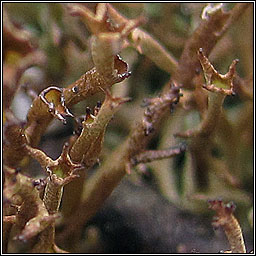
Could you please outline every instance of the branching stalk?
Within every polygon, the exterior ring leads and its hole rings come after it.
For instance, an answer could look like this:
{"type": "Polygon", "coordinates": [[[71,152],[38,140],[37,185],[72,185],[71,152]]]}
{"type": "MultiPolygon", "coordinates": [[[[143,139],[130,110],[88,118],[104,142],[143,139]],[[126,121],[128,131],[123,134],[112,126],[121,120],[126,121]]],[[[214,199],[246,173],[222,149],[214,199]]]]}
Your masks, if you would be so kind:
{"type": "Polygon", "coordinates": [[[202,20],[199,26],[193,33],[190,38],[186,43],[182,54],[180,58],[178,67],[174,80],[177,84],[182,86],[187,89],[194,89],[195,85],[190,81],[193,81],[193,77],[195,76],[196,70],[200,69],[200,64],[197,57],[197,52],[199,48],[203,48],[206,56],[208,56],[218,41],[231,26],[234,22],[238,20],[239,18],[249,6],[251,3],[237,3],[233,9],[228,12],[224,12],[222,8],[216,8],[214,12],[212,12],[208,15],[206,19],[202,20]]]}
{"type": "Polygon", "coordinates": [[[233,253],[246,253],[246,250],[243,237],[242,231],[238,221],[237,220],[234,216],[233,213],[235,209],[235,205],[233,203],[225,204],[220,200],[210,200],[209,203],[210,204],[210,208],[216,211],[217,215],[214,219],[213,224],[214,227],[223,227],[224,230],[230,244],[232,254],[233,253]]]}
{"type": "Polygon", "coordinates": [[[154,129],[156,128],[164,114],[171,104],[175,104],[179,98],[179,89],[176,87],[171,87],[161,96],[151,99],[148,107],[141,121],[135,125],[135,127],[131,132],[126,141],[115,150],[91,178],[87,180],[83,195],[83,201],[78,210],[73,216],[71,216],[67,226],[67,230],[64,230],[62,239],[77,231],[78,227],[87,222],[90,217],[96,212],[117,185],[129,170],[131,158],[138,154],[142,150],[145,148],[151,137],[154,129]],[[74,217],[77,221],[74,222],[74,217]]]}
{"type": "Polygon", "coordinates": [[[200,48],[198,52],[198,57],[201,64],[204,72],[204,76],[206,80],[206,84],[202,87],[208,90],[208,108],[207,112],[203,117],[203,119],[198,128],[194,130],[190,130],[184,133],[178,133],[175,135],[182,137],[209,137],[214,131],[222,112],[222,107],[224,100],[227,95],[235,95],[234,91],[233,80],[235,73],[235,66],[238,62],[238,60],[234,60],[231,65],[227,74],[222,75],[217,72],[203,53],[203,50],[200,48]]]}

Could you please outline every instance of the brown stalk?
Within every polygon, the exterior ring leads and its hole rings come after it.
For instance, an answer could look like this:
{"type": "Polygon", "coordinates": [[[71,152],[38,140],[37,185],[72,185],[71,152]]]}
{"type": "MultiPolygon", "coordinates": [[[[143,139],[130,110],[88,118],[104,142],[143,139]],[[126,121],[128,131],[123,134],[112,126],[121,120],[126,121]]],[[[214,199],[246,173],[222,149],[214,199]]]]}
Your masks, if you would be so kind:
{"type": "Polygon", "coordinates": [[[27,145],[26,144],[26,149],[29,155],[38,161],[43,168],[49,176],[47,179],[47,182],[43,200],[46,207],[49,213],[53,214],[59,211],[58,210],[62,196],[63,185],[65,185],[74,179],[78,177],[78,175],[74,174],[75,171],[83,167],[81,164],[74,164],[71,160],[68,153],[69,149],[68,143],[65,143],[63,149],[61,156],[57,160],[53,160],[49,157],[42,151],[38,149],[33,148],[27,145]]]}
{"type": "Polygon", "coordinates": [[[222,113],[222,107],[224,100],[227,95],[234,95],[234,90],[233,81],[235,73],[235,66],[238,62],[238,60],[234,60],[230,66],[228,73],[224,75],[222,75],[216,71],[204,54],[202,49],[200,48],[198,52],[198,57],[203,69],[206,82],[206,84],[202,87],[208,90],[208,106],[207,113],[204,114],[203,119],[198,128],[194,130],[190,130],[184,133],[178,133],[175,135],[182,137],[209,137],[214,131],[218,123],[218,121],[222,113]]]}
{"type": "Polygon", "coordinates": [[[153,131],[158,125],[166,111],[174,103],[176,103],[179,98],[179,89],[176,87],[172,87],[160,96],[150,100],[148,108],[141,121],[137,123],[124,143],[117,148],[107,159],[92,177],[86,181],[83,194],[83,201],[76,212],[70,218],[67,225],[60,238],[62,240],[68,237],[75,232],[78,232],[78,228],[88,221],[99,208],[129,170],[132,158],[145,148],[151,137],[152,137],[153,131]]]}
{"type": "Polygon", "coordinates": [[[5,196],[11,201],[19,196],[22,203],[16,215],[15,220],[15,226],[18,231],[18,235],[15,237],[20,240],[25,241],[35,236],[42,231],[48,227],[57,217],[53,215],[49,215],[48,211],[47,211],[43,202],[39,197],[39,193],[33,184],[33,180],[19,173],[16,173],[13,169],[6,168],[5,171],[6,175],[6,179],[4,191],[5,196]]]}
{"type": "MultiPolygon", "coordinates": [[[[95,67],[88,71],[75,82],[63,89],[63,93],[59,96],[65,100],[65,106],[70,107],[89,96],[101,91],[109,89],[114,84],[122,81],[130,76],[127,63],[122,60],[117,54],[120,51],[124,38],[115,42],[115,37],[121,35],[117,33],[114,35],[110,33],[110,36],[104,39],[103,42],[107,40],[109,44],[105,50],[98,47],[97,40],[92,42],[92,50],[95,63],[95,67]],[[106,59],[111,62],[111,65],[106,65],[106,59]],[[95,56],[102,56],[102,53],[104,53],[102,60],[95,56]],[[106,70],[106,66],[108,72],[103,74],[102,72],[106,70]]],[[[51,107],[49,104],[44,104],[43,98],[38,97],[34,101],[32,106],[28,114],[28,121],[25,130],[26,137],[30,145],[34,147],[37,146],[42,135],[52,120],[54,115],[65,123],[65,118],[61,119],[62,114],[58,115],[51,107]]],[[[99,7],[100,14],[94,19],[93,14],[87,15],[89,13],[84,11],[84,6],[83,8],[73,3],[70,8],[75,10],[76,15],[80,15],[88,24],[87,19],[89,19],[91,26],[101,26],[105,28],[101,31],[108,32],[109,30],[109,25],[105,18],[104,10],[102,10],[102,3],[99,7]]],[[[97,34],[97,37],[102,38],[103,34],[97,34]]],[[[66,113],[67,115],[67,108],[65,108],[66,113]]],[[[94,32],[94,28],[92,28],[92,32],[94,32]]],[[[56,107],[55,103],[52,107],[56,107]]],[[[99,41],[101,46],[102,41],[99,41]]],[[[133,30],[133,27],[129,28],[133,30]]]]}
{"type": "Polygon", "coordinates": [[[71,159],[75,162],[83,162],[89,169],[92,165],[90,160],[91,160],[89,156],[98,158],[101,148],[100,144],[103,142],[103,138],[105,131],[107,125],[121,104],[130,100],[129,98],[113,98],[108,91],[105,100],[98,113],[94,119],[88,122],[87,120],[83,121],[83,129],[80,135],[75,142],[72,147],[70,151],[70,155],[71,159]],[[98,139],[100,139],[100,143],[98,143],[98,139]]]}
{"type": "MultiPolygon", "coordinates": [[[[107,124],[111,119],[118,106],[128,99],[114,98],[107,92],[107,96],[105,101],[92,122],[86,122],[86,119],[83,124],[84,128],[81,134],[72,146],[70,153],[71,158],[79,163],[83,161],[89,169],[94,162],[91,162],[92,158],[96,160],[101,150],[97,142],[99,138],[102,144],[102,142],[105,129],[107,124]],[[84,155],[88,157],[84,159],[84,155]],[[88,156],[89,151],[93,151],[89,154],[88,156]],[[96,150],[97,152],[95,157],[96,150]]],[[[58,210],[62,196],[63,186],[78,176],[73,174],[74,169],[82,167],[80,164],[74,165],[69,156],[69,150],[67,145],[65,145],[62,154],[59,159],[54,161],[45,155],[42,151],[26,146],[26,149],[31,156],[38,160],[42,167],[46,169],[51,174],[48,178],[43,201],[47,209],[50,214],[55,214],[58,210]]],[[[49,249],[54,242],[54,226],[52,225],[44,231],[40,236],[39,243],[34,247],[33,252],[42,252],[49,249]],[[53,239],[49,239],[53,242],[45,241],[49,235],[53,239]],[[48,247],[45,247],[45,243],[47,243],[48,247]]]]}
{"type": "Polygon", "coordinates": [[[193,163],[200,178],[203,185],[211,182],[209,178],[209,173],[213,172],[222,180],[234,186],[239,186],[239,180],[234,177],[229,170],[229,168],[223,160],[215,159],[212,155],[211,151],[213,146],[213,139],[214,133],[219,126],[219,122],[223,121],[224,115],[222,112],[222,107],[225,97],[229,95],[234,95],[234,90],[233,81],[235,73],[235,65],[237,64],[237,60],[233,61],[227,74],[222,75],[217,72],[203,53],[202,48],[198,52],[198,57],[202,66],[206,83],[203,87],[208,91],[208,106],[206,110],[202,112],[202,120],[198,128],[193,130],[189,130],[184,133],[176,133],[176,135],[187,138],[191,138],[189,148],[193,161],[193,163]]]}
{"type": "MultiPolygon", "coordinates": [[[[42,151],[31,147],[26,144],[26,149],[29,155],[37,160],[49,175],[46,181],[46,186],[44,194],[43,201],[45,207],[50,216],[55,216],[59,209],[60,204],[62,197],[63,187],[67,184],[79,176],[73,172],[83,166],[80,164],[73,164],[68,154],[69,150],[68,144],[66,143],[63,148],[62,154],[57,160],[53,160],[49,157],[42,151]]],[[[52,252],[55,241],[55,224],[48,221],[49,226],[41,232],[39,236],[39,240],[33,248],[31,252],[36,253],[48,252],[52,252]]]]}
{"type": "MultiPolygon", "coordinates": [[[[158,66],[162,69],[173,74],[177,66],[177,62],[173,56],[155,39],[150,35],[141,29],[135,28],[146,20],[142,17],[132,20],[127,19],[119,13],[109,4],[97,4],[96,15],[86,7],[78,5],[73,5],[68,6],[72,15],[78,15],[82,17],[82,19],[90,30],[96,37],[93,37],[94,46],[101,49],[101,54],[94,54],[94,49],[92,52],[96,68],[97,58],[103,63],[109,63],[109,65],[102,65],[101,70],[108,74],[107,68],[113,66],[107,54],[110,51],[103,51],[107,48],[117,51],[120,48],[130,46],[134,47],[140,54],[144,54],[154,62],[158,66]],[[121,44],[117,42],[125,38],[124,42],[121,44]],[[115,23],[108,22],[108,17],[115,23]],[[112,40],[110,47],[107,45],[112,40]],[[97,38],[97,42],[94,41],[97,38]]],[[[100,68],[96,69],[101,73],[100,68]]]]}
{"type": "MultiPolygon", "coordinates": [[[[130,34],[128,38],[128,44],[137,50],[140,54],[144,54],[156,64],[160,68],[171,74],[174,74],[178,66],[176,59],[166,50],[162,44],[160,43],[148,33],[139,28],[135,28],[130,34]]],[[[129,20],[118,12],[111,4],[107,4],[108,8],[108,13],[111,18],[114,22],[120,26],[124,26],[129,20]]]]}
{"type": "Polygon", "coordinates": [[[206,19],[202,20],[200,24],[197,29],[193,32],[192,36],[188,39],[186,43],[182,54],[179,60],[179,63],[177,71],[175,74],[174,80],[179,85],[187,89],[194,89],[195,85],[191,82],[193,79],[196,70],[200,69],[200,64],[197,57],[197,52],[199,48],[203,48],[206,56],[208,56],[218,41],[224,34],[232,25],[244,12],[248,7],[251,3],[237,3],[233,9],[228,12],[224,12],[221,8],[217,8],[215,11],[208,15],[206,19]]]}
{"type": "MultiPolygon", "coordinates": [[[[65,124],[65,117],[71,115],[67,108],[83,100],[87,97],[103,90],[104,89],[108,89],[115,83],[122,81],[130,75],[128,71],[128,66],[120,57],[116,56],[114,59],[115,68],[118,74],[118,79],[108,79],[96,72],[95,68],[87,72],[78,80],[66,88],[62,89],[57,87],[50,87],[41,92],[41,93],[33,102],[32,106],[29,111],[27,117],[27,123],[24,129],[24,133],[28,143],[33,147],[37,146],[44,132],[55,116],[65,124]],[[54,104],[55,99],[48,101],[46,96],[53,91],[57,92],[58,101],[54,104]],[[59,95],[58,91],[61,92],[59,95]]],[[[14,154],[14,152],[6,153],[5,159],[7,159],[9,155],[16,156],[20,159],[10,158],[10,166],[17,167],[22,159],[26,156],[26,152],[22,149],[20,149],[21,143],[18,143],[19,149],[19,154],[14,154]]],[[[15,149],[15,145],[10,143],[10,147],[15,149]]],[[[8,164],[9,160],[5,163],[8,164]]]]}
{"type": "Polygon", "coordinates": [[[140,153],[132,158],[131,157],[131,162],[132,166],[134,166],[140,163],[146,163],[158,160],[169,158],[177,155],[185,151],[186,150],[186,146],[183,144],[163,150],[152,150],[144,151],[140,153]]]}
{"type": "MultiPolygon", "coordinates": [[[[123,26],[119,27],[108,21],[108,9],[106,4],[98,4],[96,10],[95,14],[85,7],[77,4],[68,5],[69,10],[72,15],[78,15],[87,26],[92,33],[91,44],[91,48],[92,56],[95,68],[88,72],[88,79],[83,77],[76,83],[67,88],[66,98],[67,105],[77,103],[84,94],[91,95],[93,90],[102,90],[107,92],[113,84],[122,81],[131,75],[128,71],[128,66],[121,58],[118,54],[125,44],[126,38],[131,31],[141,23],[140,19],[134,21],[128,22],[123,26]],[[76,94],[70,101],[69,97],[70,92],[76,94]]],[[[111,101],[106,100],[106,106],[102,107],[91,127],[84,127],[81,135],[73,145],[70,152],[71,159],[77,162],[83,161],[87,169],[93,166],[97,160],[101,150],[103,141],[105,126],[109,121],[107,115],[110,119],[114,113],[114,98],[111,104],[113,104],[113,108],[107,106],[111,101]],[[97,121],[102,117],[106,120],[101,122],[97,121]],[[82,144],[84,148],[82,150],[82,144]]],[[[79,179],[65,188],[63,204],[63,215],[67,216],[80,204],[73,201],[67,194],[76,194],[78,202],[81,196],[85,174],[84,169],[79,179]]],[[[120,99],[120,103],[124,100],[120,99]]],[[[116,103],[119,101],[116,98],[116,103]]],[[[106,97],[110,99],[112,97],[106,97]]]]}
{"type": "Polygon", "coordinates": [[[222,227],[224,230],[230,245],[231,249],[231,253],[246,253],[246,250],[243,237],[242,231],[238,221],[237,220],[233,214],[234,210],[235,210],[235,206],[232,202],[227,204],[225,204],[220,200],[210,200],[209,203],[209,208],[217,212],[217,216],[214,217],[213,223],[212,223],[214,227],[222,227]]]}
{"type": "Polygon", "coordinates": [[[119,108],[120,105],[130,100],[130,98],[115,98],[111,96],[110,92],[106,91],[106,97],[104,102],[100,109],[94,109],[96,116],[92,116],[89,112],[82,124],[83,128],[80,134],[72,145],[69,153],[72,161],[79,163],[83,163],[84,169],[80,171],[80,177],[65,188],[63,200],[63,210],[62,212],[64,217],[68,217],[79,205],[80,200],[82,195],[83,185],[87,171],[98,161],[102,148],[106,128],[109,122],[112,118],[114,114],[119,108]],[[77,197],[75,201],[73,200],[74,196],[77,197]]]}

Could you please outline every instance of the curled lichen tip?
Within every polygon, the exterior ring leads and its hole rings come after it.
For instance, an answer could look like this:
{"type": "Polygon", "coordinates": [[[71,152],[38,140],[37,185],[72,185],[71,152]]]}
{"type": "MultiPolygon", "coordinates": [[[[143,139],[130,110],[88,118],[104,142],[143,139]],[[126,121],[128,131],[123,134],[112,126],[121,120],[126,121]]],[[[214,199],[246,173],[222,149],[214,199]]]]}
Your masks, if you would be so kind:
{"type": "Polygon", "coordinates": [[[48,112],[50,113],[64,124],[68,123],[65,117],[74,117],[73,115],[66,106],[65,101],[65,99],[63,93],[63,88],[59,88],[55,86],[50,86],[44,90],[39,94],[39,98],[47,107],[48,108],[48,112]]]}

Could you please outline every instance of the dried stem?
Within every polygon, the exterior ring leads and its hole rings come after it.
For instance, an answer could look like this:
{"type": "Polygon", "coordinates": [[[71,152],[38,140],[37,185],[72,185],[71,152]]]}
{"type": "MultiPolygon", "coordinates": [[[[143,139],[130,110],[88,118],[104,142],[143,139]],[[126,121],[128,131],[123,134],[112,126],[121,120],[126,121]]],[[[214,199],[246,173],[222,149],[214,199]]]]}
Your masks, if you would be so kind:
{"type": "Polygon", "coordinates": [[[50,215],[46,209],[45,206],[39,196],[39,193],[33,184],[33,180],[29,178],[10,169],[6,169],[6,179],[4,192],[5,196],[11,200],[15,194],[21,197],[23,203],[19,209],[15,219],[15,225],[21,232],[17,236],[18,240],[26,241],[31,238],[35,236],[39,233],[47,228],[56,218],[56,216],[50,215]]]}
{"type": "Polygon", "coordinates": [[[201,64],[203,68],[204,74],[206,81],[206,85],[202,86],[209,91],[208,96],[208,108],[199,127],[195,130],[190,130],[184,133],[178,133],[175,135],[182,137],[208,137],[212,134],[216,127],[219,119],[222,113],[222,107],[224,100],[227,95],[234,95],[234,91],[233,80],[235,73],[235,66],[238,62],[238,60],[234,60],[230,66],[228,73],[224,75],[219,74],[214,68],[209,61],[205,56],[201,47],[198,52],[198,57],[201,64]]]}
{"type": "MultiPolygon", "coordinates": [[[[175,73],[178,66],[176,59],[155,39],[151,35],[139,28],[135,28],[131,33],[129,37],[129,44],[137,50],[140,54],[144,54],[156,64],[160,68],[171,74],[175,73]]],[[[110,4],[106,4],[108,5],[108,12],[111,18],[116,23],[120,26],[124,26],[122,25],[130,21],[122,15],[115,9],[110,4]]]]}
{"type": "MultiPolygon", "coordinates": [[[[46,89],[34,100],[27,117],[28,120],[24,132],[28,143],[33,147],[37,146],[43,134],[55,115],[64,123],[66,123],[65,116],[71,116],[71,115],[66,106],[70,107],[89,96],[105,89],[109,89],[114,83],[122,81],[129,76],[128,66],[120,57],[115,57],[115,67],[118,73],[118,79],[107,79],[99,74],[94,68],[86,73],[78,80],[63,90],[56,87],[50,87],[46,89]]],[[[19,156],[20,162],[26,154],[23,149],[18,156],[19,156]]],[[[13,167],[19,163],[13,159],[13,167]]]]}
{"type": "MultiPolygon", "coordinates": [[[[79,176],[73,172],[83,166],[80,164],[73,164],[69,156],[69,147],[67,143],[65,143],[63,149],[62,154],[58,159],[54,161],[43,152],[41,150],[35,149],[27,145],[26,149],[29,155],[36,159],[46,171],[49,175],[46,181],[46,186],[44,194],[43,202],[46,209],[50,216],[55,216],[59,209],[60,204],[62,197],[63,187],[67,184],[79,176]]],[[[55,236],[55,226],[52,222],[48,220],[48,225],[51,224],[51,225],[41,232],[38,243],[34,247],[31,251],[35,253],[46,252],[44,251],[51,252],[54,244],[55,236]]]]}
{"type": "Polygon", "coordinates": [[[117,78],[113,78],[109,79],[104,76],[99,74],[96,70],[96,68],[93,68],[80,77],[79,79],[64,89],[64,95],[65,101],[68,107],[70,107],[75,104],[83,100],[87,97],[99,92],[102,92],[102,88],[106,90],[106,89],[110,89],[113,84],[117,83],[122,81],[130,75],[127,63],[122,60],[118,55],[114,59],[114,66],[117,71],[117,78]]]}
{"type": "MultiPolygon", "coordinates": [[[[150,35],[141,29],[137,28],[133,29],[145,21],[142,17],[132,20],[127,19],[109,4],[101,3],[97,5],[96,14],[95,14],[87,8],[83,6],[73,4],[68,6],[72,15],[79,15],[93,34],[98,36],[98,43],[95,42],[95,47],[100,47],[103,57],[99,59],[102,63],[105,59],[109,65],[102,66],[104,72],[109,67],[111,67],[111,59],[108,58],[106,52],[110,52],[108,50],[104,52],[108,48],[108,43],[104,43],[104,45],[100,46],[103,42],[103,41],[108,42],[112,41],[111,48],[117,50],[122,48],[119,47],[126,47],[129,45],[136,49],[140,54],[144,54],[162,69],[169,73],[173,74],[177,67],[177,61],[159,42],[150,35]],[[124,44],[117,43],[121,38],[129,36],[128,37],[124,44]],[[114,22],[114,25],[109,22],[108,17],[114,22]],[[113,40],[117,42],[113,44],[113,40]],[[108,36],[106,32],[108,32],[108,36]]],[[[92,52],[95,57],[100,58],[93,52],[92,52]]],[[[96,69],[100,72],[101,69],[96,69]]],[[[94,36],[93,40],[95,40],[94,36]]]]}
{"type": "Polygon", "coordinates": [[[138,164],[141,163],[146,163],[154,161],[172,157],[177,155],[185,151],[186,149],[186,148],[185,144],[183,144],[163,150],[150,150],[142,152],[132,158],[131,159],[131,163],[133,166],[138,164]]]}
{"type": "Polygon", "coordinates": [[[196,70],[200,69],[200,64],[197,57],[197,52],[199,48],[203,48],[206,56],[208,56],[218,41],[231,26],[244,12],[248,7],[251,3],[237,3],[233,9],[228,12],[225,12],[220,8],[215,9],[215,11],[208,15],[208,17],[202,21],[197,29],[193,33],[189,40],[186,43],[182,54],[179,60],[179,65],[174,79],[177,83],[185,88],[190,89],[194,89],[195,85],[190,81],[193,81],[193,77],[195,76],[196,70]]]}
{"type": "Polygon", "coordinates": [[[79,163],[83,163],[84,169],[80,173],[80,178],[68,185],[65,190],[63,201],[63,216],[67,217],[78,208],[83,188],[83,185],[87,171],[98,161],[102,148],[106,128],[109,122],[112,118],[114,114],[119,108],[120,105],[130,100],[130,98],[116,98],[112,97],[110,93],[106,90],[106,97],[104,102],[100,109],[95,111],[96,116],[91,115],[93,114],[88,113],[84,120],[82,124],[83,128],[80,135],[76,139],[71,148],[70,153],[70,157],[74,162],[79,163]],[[76,201],[72,200],[74,195],[76,197],[76,201]]]}
{"type": "Polygon", "coordinates": [[[142,119],[135,127],[124,143],[117,148],[107,159],[99,169],[86,183],[83,195],[83,201],[78,210],[73,216],[71,216],[66,229],[63,233],[62,240],[69,236],[72,233],[77,232],[78,227],[85,223],[99,208],[125,175],[127,166],[129,167],[132,156],[133,157],[143,150],[151,138],[153,130],[159,123],[165,112],[169,108],[171,104],[176,103],[179,98],[179,89],[176,87],[170,87],[163,95],[153,99],[151,99],[150,104],[142,119]],[[75,217],[76,222],[73,221],[75,217]]]}
{"type": "MultiPolygon", "coordinates": [[[[189,152],[182,160],[181,189],[179,193],[172,175],[164,174],[159,179],[164,185],[167,178],[171,180],[168,184],[171,188],[167,190],[176,206],[193,211],[200,208],[193,202],[188,202],[191,198],[208,197],[223,187],[223,194],[226,198],[236,191],[234,187],[241,185],[240,180],[229,171],[240,172],[240,160],[242,154],[247,154],[248,149],[237,152],[238,144],[232,142],[236,134],[242,134],[242,149],[251,145],[251,125],[248,121],[252,111],[252,92],[246,89],[247,80],[239,78],[235,69],[238,60],[233,61],[226,75],[222,75],[216,70],[207,58],[218,41],[248,7],[250,3],[237,3],[231,11],[224,11],[225,4],[207,5],[202,14],[202,22],[187,41],[178,63],[165,47],[149,34],[138,27],[146,21],[143,17],[129,19],[120,14],[110,3],[98,3],[95,12],[85,4],[70,3],[65,5],[71,15],[79,17],[91,33],[90,42],[91,48],[86,47],[86,57],[92,57],[94,67],[89,70],[76,81],[65,88],[50,86],[35,97],[28,113],[26,123],[19,122],[12,112],[11,104],[15,94],[19,87],[19,81],[25,70],[32,65],[45,63],[46,55],[31,45],[32,41],[30,35],[9,20],[8,15],[4,12],[4,101],[4,159],[6,167],[4,171],[4,211],[3,250],[7,253],[9,239],[14,238],[23,242],[36,237],[31,253],[68,253],[55,245],[55,223],[62,199],[64,203],[62,210],[62,223],[64,227],[60,237],[64,245],[73,244],[87,222],[99,209],[124,177],[135,165],[168,158],[179,154],[185,150],[184,144],[169,149],[169,145],[162,145],[156,150],[147,150],[147,146],[166,113],[178,102],[181,95],[180,89],[184,89],[184,108],[171,127],[164,135],[168,133],[172,135],[174,126],[179,128],[186,111],[193,108],[199,111],[202,120],[198,128],[177,135],[191,139],[188,146],[189,152]],[[99,158],[103,145],[106,128],[119,106],[129,100],[125,98],[113,98],[110,93],[111,86],[124,80],[130,76],[128,65],[118,54],[127,47],[131,47],[151,60],[160,68],[172,75],[170,82],[164,88],[159,96],[145,101],[145,110],[139,122],[134,125],[125,141],[110,154],[106,151],[106,157],[102,165],[86,180],[87,171],[92,168],[99,158]],[[71,138],[69,144],[65,144],[61,156],[54,161],[41,150],[37,148],[41,138],[54,117],[66,125],[66,116],[74,117],[68,109],[75,104],[101,91],[107,95],[101,108],[97,108],[93,115],[86,110],[86,115],[80,127],[71,138]],[[244,117],[235,126],[228,122],[229,116],[222,113],[224,98],[239,92],[249,103],[249,110],[243,105],[244,117]],[[11,168],[25,167],[30,156],[36,159],[44,170],[47,176],[44,180],[44,184],[32,179],[11,168]],[[227,163],[221,159],[215,158],[215,138],[221,138],[221,143],[216,142],[228,157],[227,163]],[[223,180],[234,186],[226,188],[223,180]],[[46,189],[38,191],[43,184],[46,189]],[[64,187],[67,196],[62,196],[64,187]],[[222,133],[214,137],[216,131],[222,133]],[[207,81],[203,84],[203,77],[207,81]],[[202,66],[203,75],[200,72],[202,66]]],[[[218,211],[213,226],[224,228],[233,253],[246,253],[240,225],[233,215],[234,207],[231,203],[226,205],[220,200],[209,201],[212,209],[218,211]]],[[[69,43],[68,31],[61,28],[53,18],[49,35],[55,46],[62,46],[62,57],[68,56],[68,60],[75,64],[78,56],[76,46],[69,43]]],[[[238,196],[243,193],[238,191],[237,200],[249,201],[246,196],[238,196]]],[[[72,73],[74,68],[67,65],[64,70],[72,73]]],[[[166,172],[170,171],[170,166],[165,165],[166,172]]]]}
{"type": "Polygon", "coordinates": [[[72,147],[70,151],[70,156],[73,161],[78,163],[83,162],[88,169],[96,162],[93,160],[98,158],[101,151],[102,146],[101,145],[103,141],[105,131],[107,125],[112,118],[114,114],[118,109],[121,104],[130,100],[130,98],[113,98],[107,91],[106,98],[97,115],[93,119],[85,120],[83,122],[83,129],[80,135],[75,142],[72,147]]]}
{"type": "Polygon", "coordinates": [[[237,220],[234,216],[233,213],[235,209],[235,205],[233,203],[225,204],[220,200],[210,200],[209,203],[210,204],[210,208],[216,211],[217,215],[214,219],[213,224],[214,227],[223,227],[224,230],[230,244],[232,253],[246,253],[246,250],[243,237],[242,231],[240,226],[237,220]]]}

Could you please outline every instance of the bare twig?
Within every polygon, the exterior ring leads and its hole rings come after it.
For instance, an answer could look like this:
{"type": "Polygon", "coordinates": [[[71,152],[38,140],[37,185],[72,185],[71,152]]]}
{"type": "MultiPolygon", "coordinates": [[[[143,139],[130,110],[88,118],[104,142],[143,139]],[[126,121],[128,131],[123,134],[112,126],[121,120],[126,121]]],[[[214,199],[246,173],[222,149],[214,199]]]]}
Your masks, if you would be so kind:
{"type": "Polygon", "coordinates": [[[225,204],[220,200],[210,200],[209,203],[210,204],[210,208],[216,211],[217,215],[214,219],[213,224],[214,227],[223,227],[224,230],[230,244],[232,253],[246,253],[246,250],[243,237],[242,231],[240,226],[237,220],[234,216],[233,213],[235,209],[235,205],[233,203],[225,204]]]}
{"type": "Polygon", "coordinates": [[[61,239],[65,239],[65,237],[69,237],[70,234],[78,231],[78,227],[87,221],[99,208],[125,175],[131,164],[130,162],[132,158],[145,148],[151,137],[153,131],[159,123],[165,112],[169,108],[171,104],[176,103],[179,98],[179,89],[176,87],[171,87],[162,95],[151,100],[147,110],[142,119],[134,128],[124,143],[117,148],[107,159],[99,169],[86,183],[83,195],[83,201],[76,213],[71,216],[67,226],[67,229],[63,231],[63,235],[61,239]],[[74,223],[74,217],[76,220],[74,223]]]}
{"type": "Polygon", "coordinates": [[[140,163],[147,163],[152,161],[159,160],[172,157],[177,155],[185,151],[186,149],[186,148],[185,144],[183,144],[163,150],[150,150],[142,152],[132,158],[131,157],[131,162],[132,166],[136,165],[140,163]]]}

